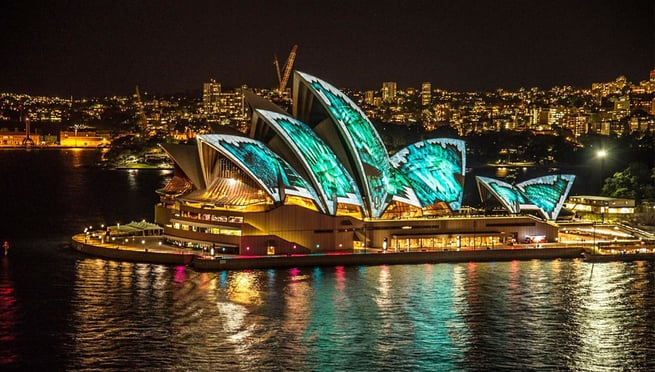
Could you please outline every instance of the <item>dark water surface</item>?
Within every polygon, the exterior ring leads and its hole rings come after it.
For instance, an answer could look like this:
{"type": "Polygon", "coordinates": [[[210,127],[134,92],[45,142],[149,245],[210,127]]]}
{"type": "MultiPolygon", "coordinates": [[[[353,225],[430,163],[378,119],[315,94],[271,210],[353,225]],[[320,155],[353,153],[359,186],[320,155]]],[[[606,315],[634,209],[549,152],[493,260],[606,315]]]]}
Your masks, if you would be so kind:
{"type": "Polygon", "coordinates": [[[113,262],[77,255],[62,245],[86,226],[152,218],[157,188],[163,186],[171,173],[152,172],[102,171],[90,168],[94,151],[48,150],[1,150],[0,155],[0,239],[12,241],[11,254],[0,262],[0,370],[209,370],[332,371],[569,370],[594,371],[655,370],[655,270],[652,262],[605,263],[592,265],[578,260],[356,267],[310,268],[199,273],[183,267],[113,262]]]}

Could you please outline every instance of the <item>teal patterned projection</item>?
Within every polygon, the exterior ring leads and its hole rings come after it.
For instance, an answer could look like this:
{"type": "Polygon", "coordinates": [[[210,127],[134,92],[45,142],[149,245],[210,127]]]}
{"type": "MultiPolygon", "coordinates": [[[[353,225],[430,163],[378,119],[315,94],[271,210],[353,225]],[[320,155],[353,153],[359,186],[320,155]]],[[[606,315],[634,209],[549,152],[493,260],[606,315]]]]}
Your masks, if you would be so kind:
{"type": "Polygon", "coordinates": [[[361,197],[354,181],[336,157],[334,153],[321,138],[314,133],[309,126],[291,117],[265,110],[256,110],[257,114],[271,126],[276,132],[297,155],[304,164],[305,168],[313,179],[315,187],[322,197],[329,214],[334,215],[336,211],[335,198],[340,203],[346,203],[358,206],[362,205],[361,197]]]}
{"type": "Polygon", "coordinates": [[[340,132],[346,137],[351,153],[356,156],[357,171],[365,183],[366,190],[360,190],[369,198],[371,217],[379,217],[384,211],[397,187],[394,183],[393,169],[390,163],[387,151],[381,139],[364,113],[345,95],[328,83],[310,75],[300,72],[296,72],[307,82],[309,87],[327,110],[338,127],[340,132]]]}
{"type": "Polygon", "coordinates": [[[575,179],[575,175],[550,175],[533,179],[519,183],[517,186],[527,198],[529,200],[543,211],[547,215],[548,219],[556,219],[563,205],[575,179]]]}
{"type": "Polygon", "coordinates": [[[419,199],[416,194],[410,181],[408,176],[398,169],[393,168],[391,187],[393,190],[389,191],[393,194],[393,200],[404,203],[412,205],[421,209],[424,205],[419,199]]]}
{"type": "Polygon", "coordinates": [[[475,177],[479,187],[481,184],[494,195],[500,203],[512,213],[519,213],[522,207],[533,206],[537,207],[546,218],[550,220],[556,220],[575,179],[575,175],[549,175],[522,182],[514,186],[502,181],[485,177],[475,177]]]}
{"type": "Polygon", "coordinates": [[[283,159],[272,151],[264,144],[256,140],[238,136],[209,134],[198,136],[198,140],[206,143],[228,158],[257,181],[268,194],[277,202],[283,201],[282,199],[284,194],[294,195],[308,198],[312,200],[319,206],[317,194],[311,185],[306,181],[283,159]],[[283,192],[278,188],[281,184],[284,188],[283,192]]]}
{"type": "Polygon", "coordinates": [[[394,168],[406,176],[422,207],[426,207],[442,201],[447,203],[453,211],[460,210],[463,196],[463,184],[465,173],[465,141],[454,139],[430,139],[413,144],[399,151],[390,160],[394,168]]]}
{"type": "Polygon", "coordinates": [[[526,198],[512,185],[503,181],[491,178],[477,176],[476,180],[479,185],[485,186],[487,190],[491,192],[502,205],[512,213],[520,213],[520,204],[526,204],[526,198]]]}

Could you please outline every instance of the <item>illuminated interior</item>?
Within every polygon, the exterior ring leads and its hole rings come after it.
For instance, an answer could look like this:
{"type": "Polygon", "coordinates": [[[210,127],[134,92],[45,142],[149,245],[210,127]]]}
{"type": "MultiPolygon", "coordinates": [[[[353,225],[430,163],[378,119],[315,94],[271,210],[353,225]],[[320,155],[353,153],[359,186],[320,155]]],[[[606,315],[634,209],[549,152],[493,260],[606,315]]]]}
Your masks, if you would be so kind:
{"type": "MultiPolygon", "coordinates": [[[[228,135],[202,135],[197,137],[200,148],[205,144],[213,148],[219,153],[227,158],[248,174],[250,178],[256,181],[276,203],[280,203],[289,195],[310,199],[318,204],[318,198],[314,189],[283,159],[269,149],[261,142],[244,137],[228,135]]],[[[220,167],[213,167],[213,172],[219,171],[220,167]]]]}

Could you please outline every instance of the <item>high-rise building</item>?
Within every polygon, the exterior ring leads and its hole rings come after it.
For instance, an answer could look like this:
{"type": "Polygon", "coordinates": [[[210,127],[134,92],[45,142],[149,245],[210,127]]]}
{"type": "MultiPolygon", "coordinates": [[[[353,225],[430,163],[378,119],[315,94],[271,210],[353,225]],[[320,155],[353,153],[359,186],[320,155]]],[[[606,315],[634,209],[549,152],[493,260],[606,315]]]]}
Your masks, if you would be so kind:
{"type": "Polygon", "coordinates": [[[431,83],[429,82],[423,82],[421,86],[421,104],[424,108],[425,107],[429,106],[431,102],[431,83]]]}
{"type": "Polygon", "coordinates": [[[213,78],[209,82],[203,84],[203,109],[206,114],[214,114],[219,112],[220,104],[221,84],[216,82],[213,78]]]}
{"type": "Polygon", "coordinates": [[[650,73],[649,80],[647,84],[647,89],[646,93],[650,93],[655,92],[655,70],[652,70],[650,73]]]}
{"type": "Polygon", "coordinates": [[[392,101],[394,100],[396,96],[397,86],[396,82],[383,82],[382,85],[382,100],[387,102],[392,101]]]}
{"type": "Polygon", "coordinates": [[[375,92],[371,90],[367,91],[366,90],[364,97],[364,102],[369,105],[373,105],[375,103],[374,98],[375,100],[375,92]]]}

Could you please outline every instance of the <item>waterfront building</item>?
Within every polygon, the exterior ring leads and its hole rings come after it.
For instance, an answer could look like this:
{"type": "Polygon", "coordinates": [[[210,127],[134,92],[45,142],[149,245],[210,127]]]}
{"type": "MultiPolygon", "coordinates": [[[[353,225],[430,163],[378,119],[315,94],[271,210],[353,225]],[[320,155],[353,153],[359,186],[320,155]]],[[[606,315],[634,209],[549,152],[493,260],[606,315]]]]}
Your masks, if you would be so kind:
{"type": "MultiPolygon", "coordinates": [[[[0,147],[20,147],[24,146],[27,136],[25,131],[16,131],[0,130],[0,147]]],[[[35,140],[35,144],[40,145],[41,142],[40,137],[31,135],[29,137],[35,140]]]]}
{"type": "Polygon", "coordinates": [[[634,199],[617,198],[588,195],[578,195],[569,197],[565,203],[566,208],[578,214],[583,215],[589,214],[604,217],[624,217],[634,214],[636,204],[634,199]]]}
{"type": "Polygon", "coordinates": [[[83,147],[108,147],[111,141],[109,132],[105,132],[99,133],[92,129],[88,130],[76,130],[71,131],[65,130],[60,131],[60,145],[64,147],[74,147],[78,148],[83,147]]]}
{"type": "MultiPolygon", "coordinates": [[[[427,139],[410,145],[390,156],[379,135],[366,115],[352,100],[329,83],[306,73],[295,72],[293,82],[293,105],[291,114],[267,100],[252,93],[245,93],[253,117],[248,136],[235,134],[209,134],[196,136],[196,145],[161,145],[175,163],[174,177],[159,191],[160,201],[155,208],[155,221],[164,227],[164,233],[169,241],[182,246],[211,249],[216,252],[256,255],[301,253],[331,251],[365,251],[369,249],[395,251],[489,249],[518,241],[557,241],[558,227],[552,222],[560,211],[537,204],[546,214],[499,213],[493,216],[473,215],[468,208],[462,208],[466,161],[466,146],[463,140],[446,138],[427,139]]],[[[531,199],[538,188],[549,203],[564,198],[571,186],[561,187],[554,188],[526,185],[522,195],[531,199]]]]}

